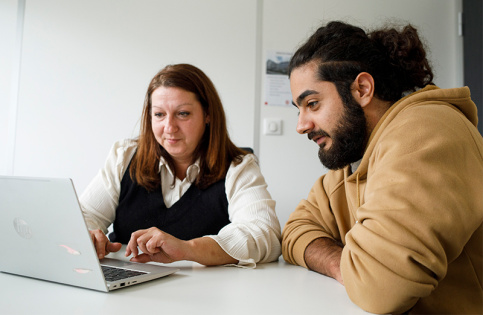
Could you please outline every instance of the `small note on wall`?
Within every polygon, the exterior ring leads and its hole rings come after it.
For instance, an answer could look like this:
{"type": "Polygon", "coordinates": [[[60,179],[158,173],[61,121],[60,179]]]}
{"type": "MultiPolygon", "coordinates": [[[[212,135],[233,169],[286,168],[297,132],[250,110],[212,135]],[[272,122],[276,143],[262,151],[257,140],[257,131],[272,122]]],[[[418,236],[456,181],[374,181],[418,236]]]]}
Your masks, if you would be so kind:
{"type": "Polygon", "coordinates": [[[288,68],[289,62],[292,56],[292,53],[275,51],[268,51],[266,61],[265,86],[265,98],[264,105],[269,106],[290,106],[292,101],[289,78],[288,77],[288,68]]]}

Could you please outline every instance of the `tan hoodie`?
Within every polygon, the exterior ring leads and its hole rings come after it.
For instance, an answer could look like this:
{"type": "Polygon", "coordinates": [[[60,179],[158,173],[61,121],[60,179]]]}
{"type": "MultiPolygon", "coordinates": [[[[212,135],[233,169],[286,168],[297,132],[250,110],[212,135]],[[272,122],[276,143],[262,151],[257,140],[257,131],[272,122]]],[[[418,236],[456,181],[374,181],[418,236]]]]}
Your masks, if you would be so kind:
{"type": "Polygon", "coordinates": [[[319,237],[328,237],[341,241],[344,245],[341,261],[341,271],[345,287],[351,300],[366,311],[377,313],[401,313],[411,309],[411,313],[456,314],[483,314],[483,226],[483,140],[477,129],[477,112],[468,88],[445,89],[429,86],[398,101],[383,116],[372,133],[365,153],[357,170],[352,175],[348,167],[342,170],[330,171],[315,183],[306,200],[302,200],[290,217],[283,231],[282,251],[285,261],[305,267],[304,252],[309,243],[319,237]]]}

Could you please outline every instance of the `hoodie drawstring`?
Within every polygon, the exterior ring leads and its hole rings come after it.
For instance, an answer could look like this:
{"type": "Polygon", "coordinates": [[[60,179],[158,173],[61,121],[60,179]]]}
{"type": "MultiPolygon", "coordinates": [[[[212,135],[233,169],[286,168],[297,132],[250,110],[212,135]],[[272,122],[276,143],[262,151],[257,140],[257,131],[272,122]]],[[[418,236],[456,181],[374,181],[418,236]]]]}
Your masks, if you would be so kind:
{"type": "Polygon", "coordinates": [[[361,204],[360,202],[360,198],[359,183],[359,173],[357,173],[356,176],[356,181],[357,197],[357,208],[359,208],[361,204]]]}

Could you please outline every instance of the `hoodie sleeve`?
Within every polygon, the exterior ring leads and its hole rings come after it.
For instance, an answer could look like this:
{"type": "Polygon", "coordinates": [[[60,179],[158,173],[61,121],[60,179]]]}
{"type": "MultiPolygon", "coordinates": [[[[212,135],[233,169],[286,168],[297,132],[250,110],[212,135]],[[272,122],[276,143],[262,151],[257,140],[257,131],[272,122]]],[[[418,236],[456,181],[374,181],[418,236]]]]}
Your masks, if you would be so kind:
{"type": "Polygon", "coordinates": [[[315,239],[324,237],[339,241],[343,241],[340,232],[349,228],[352,216],[349,213],[347,204],[344,204],[344,199],[330,200],[329,196],[337,193],[336,191],[343,188],[343,171],[331,172],[331,176],[323,176],[319,178],[313,186],[306,200],[302,200],[290,216],[283,230],[282,249],[284,260],[292,264],[299,265],[307,268],[304,257],[305,250],[310,243],[315,239]],[[333,207],[338,208],[337,212],[332,211],[333,207]]]}

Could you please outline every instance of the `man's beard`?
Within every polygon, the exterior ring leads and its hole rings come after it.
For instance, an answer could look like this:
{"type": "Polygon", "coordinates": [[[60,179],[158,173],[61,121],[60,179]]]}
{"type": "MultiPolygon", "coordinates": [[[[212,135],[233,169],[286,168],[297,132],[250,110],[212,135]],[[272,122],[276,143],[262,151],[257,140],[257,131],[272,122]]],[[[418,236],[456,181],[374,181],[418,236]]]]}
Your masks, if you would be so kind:
{"type": "Polygon", "coordinates": [[[340,169],[362,158],[368,140],[367,133],[367,122],[363,111],[360,105],[353,99],[348,103],[344,104],[344,111],[342,116],[339,120],[336,128],[332,135],[328,135],[324,130],[310,132],[308,136],[310,140],[315,136],[320,135],[332,138],[332,145],[329,150],[324,150],[325,144],[322,144],[319,149],[318,155],[321,162],[324,166],[331,170],[335,170],[340,169]]]}

